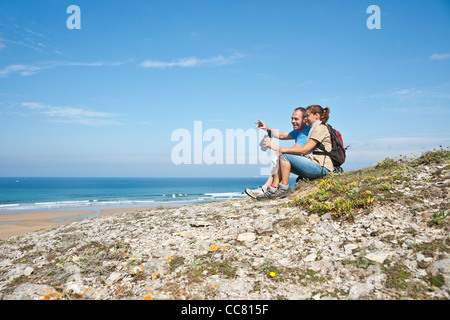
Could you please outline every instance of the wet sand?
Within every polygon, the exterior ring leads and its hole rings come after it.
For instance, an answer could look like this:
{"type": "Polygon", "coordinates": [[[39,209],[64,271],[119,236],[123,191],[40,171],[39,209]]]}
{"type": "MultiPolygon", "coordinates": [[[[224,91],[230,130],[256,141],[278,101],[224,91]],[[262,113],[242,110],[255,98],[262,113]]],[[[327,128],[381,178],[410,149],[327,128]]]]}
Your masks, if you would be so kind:
{"type": "MultiPolygon", "coordinates": [[[[97,213],[97,211],[59,211],[37,212],[22,213],[0,214],[0,239],[5,239],[12,236],[16,236],[43,229],[72,223],[97,213]],[[52,221],[56,219],[58,221],[52,221]]],[[[155,207],[144,208],[129,208],[107,209],[100,211],[102,216],[106,216],[128,212],[130,213],[155,209],[155,207]]]]}

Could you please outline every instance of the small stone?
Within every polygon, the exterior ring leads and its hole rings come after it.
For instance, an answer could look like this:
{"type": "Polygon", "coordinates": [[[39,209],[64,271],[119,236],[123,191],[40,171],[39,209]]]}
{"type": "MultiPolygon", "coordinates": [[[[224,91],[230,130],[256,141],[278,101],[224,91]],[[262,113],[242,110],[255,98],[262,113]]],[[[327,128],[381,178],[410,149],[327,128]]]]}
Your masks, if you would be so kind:
{"type": "Polygon", "coordinates": [[[161,269],[163,262],[157,259],[151,259],[144,264],[144,274],[149,275],[151,275],[156,274],[161,272],[161,269]]]}
{"type": "Polygon", "coordinates": [[[255,229],[258,235],[269,235],[274,233],[273,224],[274,223],[270,220],[268,219],[261,222],[256,225],[255,229]]]}
{"type": "Polygon", "coordinates": [[[190,226],[193,227],[203,227],[212,226],[214,225],[210,222],[206,221],[194,221],[190,223],[190,226]]]}
{"type": "Polygon", "coordinates": [[[34,269],[30,267],[26,267],[28,268],[25,268],[24,273],[25,276],[29,276],[33,273],[34,269]]]}
{"type": "Polygon", "coordinates": [[[122,277],[122,273],[116,272],[114,272],[108,277],[109,278],[105,280],[106,284],[112,285],[112,284],[116,282],[122,277]]]}
{"type": "Polygon", "coordinates": [[[315,261],[317,255],[318,254],[315,253],[311,254],[307,256],[303,259],[303,261],[308,262],[309,262],[315,261]]]}
{"type": "Polygon", "coordinates": [[[86,291],[86,286],[84,285],[80,274],[74,274],[68,278],[64,288],[66,292],[72,292],[76,294],[81,294],[86,291]]]}
{"type": "Polygon", "coordinates": [[[349,292],[348,299],[351,300],[357,300],[362,298],[370,293],[373,289],[373,285],[365,283],[356,283],[356,284],[352,286],[349,292]]]}
{"type": "Polygon", "coordinates": [[[340,241],[340,237],[338,236],[333,236],[332,239],[333,242],[339,242],[340,241]]]}
{"type": "Polygon", "coordinates": [[[303,300],[310,299],[312,295],[312,293],[307,291],[303,292],[294,292],[287,294],[286,299],[289,300],[303,300]]]}
{"type": "Polygon", "coordinates": [[[441,274],[450,275],[450,259],[444,259],[442,260],[441,260],[434,262],[431,268],[431,272],[435,274],[441,274]]]}
{"type": "Polygon", "coordinates": [[[344,246],[344,250],[347,255],[348,255],[352,254],[353,250],[357,249],[358,247],[358,245],[354,244],[348,244],[344,246]]]}
{"type": "Polygon", "coordinates": [[[321,220],[323,221],[324,220],[332,220],[332,216],[330,212],[328,212],[326,213],[321,216],[321,220]]]}
{"type": "Polygon", "coordinates": [[[180,235],[185,238],[190,239],[195,239],[195,236],[190,232],[181,232],[180,235]]]}
{"type": "Polygon", "coordinates": [[[5,260],[0,260],[0,267],[8,267],[12,265],[12,261],[8,259],[3,259],[5,260]]]}
{"type": "Polygon", "coordinates": [[[243,233],[238,235],[237,241],[250,242],[255,240],[256,239],[256,235],[253,233],[249,232],[247,233],[243,233]]]}
{"type": "Polygon", "coordinates": [[[388,258],[390,254],[389,253],[379,252],[374,252],[366,255],[365,258],[371,261],[373,261],[381,264],[388,258]]]}

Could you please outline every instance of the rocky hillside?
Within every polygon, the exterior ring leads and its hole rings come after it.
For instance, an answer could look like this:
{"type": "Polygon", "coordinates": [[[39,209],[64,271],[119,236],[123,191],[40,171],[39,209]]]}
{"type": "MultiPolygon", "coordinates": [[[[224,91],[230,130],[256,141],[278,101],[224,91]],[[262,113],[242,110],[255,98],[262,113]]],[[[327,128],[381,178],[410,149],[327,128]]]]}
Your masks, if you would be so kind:
{"type": "Polygon", "coordinates": [[[449,150],[440,148],[416,157],[383,160],[369,168],[332,176],[318,181],[304,181],[297,184],[293,198],[280,200],[256,201],[249,198],[174,208],[158,208],[145,212],[90,218],[67,225],[0,241],[0,298],[4,300],[17,299],[209,299],[369,299],[450,299],[449,217],[449,150]]]}

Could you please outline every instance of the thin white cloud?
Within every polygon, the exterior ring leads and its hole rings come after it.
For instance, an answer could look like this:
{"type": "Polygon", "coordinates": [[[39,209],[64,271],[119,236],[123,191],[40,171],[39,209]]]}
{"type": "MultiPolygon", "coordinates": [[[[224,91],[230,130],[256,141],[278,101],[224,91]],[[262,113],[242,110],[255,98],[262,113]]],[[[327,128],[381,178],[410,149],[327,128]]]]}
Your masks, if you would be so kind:
{"type": "Polygon", "coordinates": [[[434,53],[436,54],[433,54],[430,58],[430,60],[441,60],[450,59],[450,53],[440,54],[434,53]]]}
{"type": "Polygon", "coordinates": [[[224,56],[220,55],[213,57],[209,58],[201,59],[194,57],[190,57],[178,59],[168,62],[153,60],[147,60],[137,65],[144,68],[161,68],[184,67],[190,67],[213,66],[220,66],[234,63],[245,56],[237,52],[229,56],[224,56]]]}
{"type": "Polygon", "coordinates": [[[36,73],[43,69],[42,67],[38,67],[29,65],[22,65],[18,64],[16,65],[12,65],[8,66],[0,71],[0,78],[8,77],[12,74],[19,74],[23,76],[28,76],[36,73]]]}
{"type": "Polygon", "coordinates": [[[20,105],[34,111],[39,114],[46,116],[50,122],[82,124],[92,126],[109,125],[116,125],[120,124],[115,118],[119,115],[117,114],[94,111],[84,109],[70,106],[64,107],[46,105],[35,102],[27,102],[20,105]]]}
{"type": "Polygon", "coordinates": [[[413,93],[417,91],[416,89],[412,88],[408,89],[404,89],[395,91],[395,93],[399,95],[403,95],[413,93]]]}
{"type": "Polygon", "coordinates": [[[48,53],[52,51],[55,51],[56,47],[51,44],[49,38],[38,31],[32,30],[28,27],[19,25],[15,23],[4,25],[4,35],[1,40],[3,40],[4,45],[13,46],[18,46],[27,48],[42,53],[48,53]]]}
{"type": "Polygon", "coordinates": [[[69,67],[73,66],[90,67],[115,66],[123,65],[132,61],[133,60],[129,60],[121,62],[78,62],[56,61],[44,62],[34,65],[16,64],[8,66],[0,70],[0,78],[4,78],[17,74],[23,76],[29,76],[37,73],[43,70],[56,68],[59,67],[69,67]]]}
{"type": "Polygon", "coordinates": [[[397,113],[401,114],[418,116],[426,114],[431,114],[443,116],[443,115],[447,115],[450,113],[450,109],[446,106],[426,105],[419,105],[417,106],[400,106],[382,107],[380,111],[387,112],[397,113]]]}

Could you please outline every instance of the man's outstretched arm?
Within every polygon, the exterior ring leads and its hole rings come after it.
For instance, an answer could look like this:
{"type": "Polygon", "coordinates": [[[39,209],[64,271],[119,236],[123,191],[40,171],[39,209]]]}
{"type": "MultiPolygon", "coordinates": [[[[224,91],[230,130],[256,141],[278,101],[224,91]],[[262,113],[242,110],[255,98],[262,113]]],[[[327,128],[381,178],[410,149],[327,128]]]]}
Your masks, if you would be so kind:
{"type": "Polygon", "coordinates": [[[289,132],[282,132],[278,130],[269,128],[265,123],[260,120],[254,123],[258,125],[255,127],[264,130],[268,131],[266,132],[271,132],[271,136],[278,139],[283,140],[291,140],[295,138],[291,136],[290,137],[289,132]]]}

